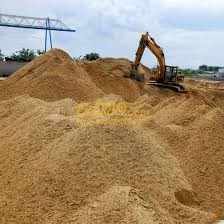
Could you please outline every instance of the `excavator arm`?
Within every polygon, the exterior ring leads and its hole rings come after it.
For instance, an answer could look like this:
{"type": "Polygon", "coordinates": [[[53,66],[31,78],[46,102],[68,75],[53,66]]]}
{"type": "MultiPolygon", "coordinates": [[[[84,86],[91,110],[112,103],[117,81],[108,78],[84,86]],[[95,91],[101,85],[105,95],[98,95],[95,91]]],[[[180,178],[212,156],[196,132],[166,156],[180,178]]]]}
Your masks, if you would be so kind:
{"type": "Polygon", "coordinates": [[[149,36],[148,32],[144,32],[146,33],[143,33],[141,38],[140,41],[139,46],[137,50],[135,60],[133,64],[132,65],[132,71],[133,71],[131,75],[134,76],[137,72],[141,60],[146,47],[148,47],[151,52],[155,55],[158,61],[159,65],[159,70],[157,75],[156,76],[157,81],[162,80],[166,77],[164,77],[165,73],[165,59],[164,54],[161,48],[155,41],[152,37],[149,36]]]}
{"type": "Polygon", "coordinates": [[[158,61],[159,65],[159,69],[156,79],[157,81],[161,81],[165,79],[165,71],[166,67],[165,62],[165,57],[163,51],[159,45],[157,45],[157,44],[153,38],[149,36],[148,43],[147,41],[147,46],[151,52],[155,55],[158,61]]]}

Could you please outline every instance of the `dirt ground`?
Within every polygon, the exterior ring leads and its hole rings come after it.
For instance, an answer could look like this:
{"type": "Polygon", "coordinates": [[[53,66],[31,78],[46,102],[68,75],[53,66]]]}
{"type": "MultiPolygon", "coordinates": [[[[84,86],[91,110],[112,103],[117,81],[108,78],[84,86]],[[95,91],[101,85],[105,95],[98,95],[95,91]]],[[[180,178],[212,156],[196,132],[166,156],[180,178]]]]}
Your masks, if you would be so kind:
{"type": "MultiPolygon", "coordinates": [[[[188,92],[181,95],[170,90],[145,85],[124,77],[129,71],[130,61],[123,59],[104,58],[91,62],[77,63],[61,50],[55,49],[26,65],[7,79],[0,82],[0,224],[19,224],[42,223],[46,224],[105,223],[132,223],[209,224],[224,218],[224,139],[224,83],[190,79],[186,79],[184,85],[188,92]],[[81,122],[86,115],[78,109],[85,102],[91,107],[97,103],[122,105],[126,104],[128,111],[148,111],[143,124],[137,122],[140,115],[123,114],[118,117],[110,115],[109,119],[114,118],[129,122],[108,122],[108,112],[95,115],[93,110],[89,116],[91,123],[81,122]]],[[[145,66],[141,68],[149,71],[145,66]]]]}

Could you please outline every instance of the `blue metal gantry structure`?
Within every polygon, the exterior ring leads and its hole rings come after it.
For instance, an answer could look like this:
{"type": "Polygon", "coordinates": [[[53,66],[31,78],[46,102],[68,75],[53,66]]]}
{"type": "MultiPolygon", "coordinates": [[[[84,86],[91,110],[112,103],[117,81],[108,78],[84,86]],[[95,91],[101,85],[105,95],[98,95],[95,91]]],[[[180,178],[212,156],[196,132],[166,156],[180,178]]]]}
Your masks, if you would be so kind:
{"type": "Polygon", "coordinates": [[[70,28],[58,19],[42,18],[33,17],[21,16],[4,14],[0,14],[0,26],[7,27],[23,28],[30,29],[34,29],[45,30],[45,53],[47,49],[48,32],[49,34],[50,42],[51,50],[52,48],[52,40],[51,31],[57,31],[72,32],[76,32],[76,30],[70,28]]]}

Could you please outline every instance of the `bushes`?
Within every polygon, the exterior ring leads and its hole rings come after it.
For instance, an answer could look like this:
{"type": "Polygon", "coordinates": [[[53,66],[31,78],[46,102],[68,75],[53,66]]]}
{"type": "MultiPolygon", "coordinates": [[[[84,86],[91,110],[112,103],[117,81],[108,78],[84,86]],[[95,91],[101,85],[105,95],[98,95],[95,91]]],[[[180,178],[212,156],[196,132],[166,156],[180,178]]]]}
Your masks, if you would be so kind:
{"type": "Polygon", "coordinates": [[[76,58],[74,58],[75,60],[80,61],[92,61],[97,59],[101,57],[100,56],[98,53],[92,53],[94,52],[87,54],[86,55],[82,57],[83,56],[80,56],[76,58]]]}

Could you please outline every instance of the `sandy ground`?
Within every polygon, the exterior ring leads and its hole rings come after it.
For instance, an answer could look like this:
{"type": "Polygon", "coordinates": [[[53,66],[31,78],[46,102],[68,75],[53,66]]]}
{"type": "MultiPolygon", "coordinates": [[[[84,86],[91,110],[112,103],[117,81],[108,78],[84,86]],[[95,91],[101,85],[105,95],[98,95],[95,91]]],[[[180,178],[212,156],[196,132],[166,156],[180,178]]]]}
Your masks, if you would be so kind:
{"type": "Polygon", "coordinates": [[[178,94],[169,90],[145,85],[123,77],[128,73],[130,64],[129,60],[108,58],[79,64],[73,61],[65,52],[55,49],[29,63],[0,84],[0,222],[4,224],[19,223],[46,223],[148,223],[197,224],[214,223],[224,217],[224,153],[223,149],[224,123],[224,95],[222,82],[209,82],[187,79],[184,84],[189,93],[178,94]],[[144,117],[144,123],[138,123],[140,114],[112,114],[113,110],[87,113],[79,109],[84,101],[91,108],[98,103],[106,106],[110,102],[120,105],[126,105],[128,111],[149,111],[144,117]],[[113,119],[119,119],[124,122],[106,122],[113,119]],[[82,122],[87,116],[92,122],[88,123],[82,122]]]}

